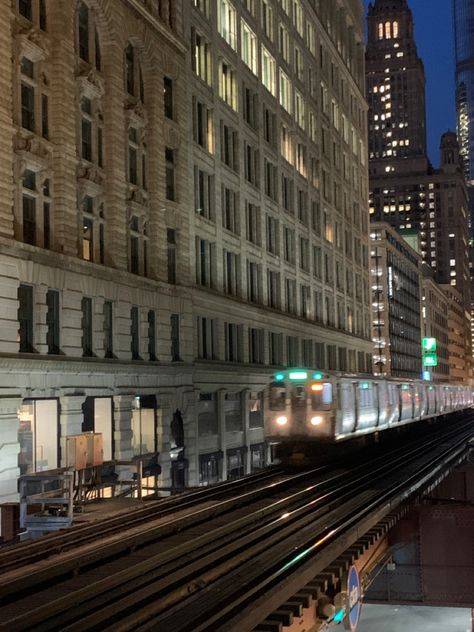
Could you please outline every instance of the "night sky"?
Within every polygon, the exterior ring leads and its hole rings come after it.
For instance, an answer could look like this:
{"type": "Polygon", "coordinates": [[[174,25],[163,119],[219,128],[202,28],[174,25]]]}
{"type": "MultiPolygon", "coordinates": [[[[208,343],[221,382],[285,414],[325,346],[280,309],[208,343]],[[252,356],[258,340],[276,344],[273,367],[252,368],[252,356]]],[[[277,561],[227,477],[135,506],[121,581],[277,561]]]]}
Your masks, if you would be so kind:
{"type": "MultiPolygon", "coordinates": [[[[415,25],[415,36],[419,54],[424,62],[427,85],[427,119],[429,155],[434,167],[439,165],[439,142],[441,134],[448,129],[456,130],[455,105],[454,69],[454,43],[452,11],[452,0],[408,0],[413,13],[415,25]]],[[[364,0],[367,9],[370,0],[364,0]]]]}

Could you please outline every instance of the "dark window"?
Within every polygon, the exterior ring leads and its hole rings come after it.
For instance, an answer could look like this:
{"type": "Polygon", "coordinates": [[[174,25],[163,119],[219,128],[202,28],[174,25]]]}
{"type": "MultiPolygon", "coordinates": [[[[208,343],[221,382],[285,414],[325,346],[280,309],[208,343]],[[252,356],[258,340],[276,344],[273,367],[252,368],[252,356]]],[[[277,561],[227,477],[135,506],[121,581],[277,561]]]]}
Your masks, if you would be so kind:
{"type": "Polygon", "coordinates": [[[139,308],[135,306],[131,308],[131,347],[132,359],[136,360],[140,359],[139,336],[139,329],[140,325],[139,314],[139,308]]]}
{"type": "Polygon", "coordinates": [[[97,160],[99,167],[103,167],[103,131],[101,127],[99,127],[97,131],[97,160]]]}
{"type": "Polygon", "coordinates": [[[104,226],[101,222],[99,225],[99,262],[104,265],[105,259],[105,243],[104,230],[104,226]]]}
{"type": "Polygon", "coordinates": [[[78,18],[78,33],[79,55],[82,60],[89,62],[89,11],[87,6],[83,2],[79,5],[78,18]]]}
{"type": "Polygon", "coordinates": [[[171,334],[171,357],[172,361],[180,361],[180,335],[179,314],[171,314],[170,320],[171,334]]]}
{"type": "Polygon", "coordinates": [[[18,9],[20,14],[24,17],[31,21],[32,17],[32,0],[19,0],[18,5],[18,9]]]}
{"type": "Polygon", "coordinates": [[[139,274],[139,241],[138,237],[132,235],[130,238],[130,271],[134,274],[139,274]]]}
{"type": "Polygon", "coordinates": [[[34,88],[30,85],[22,81],[21,86],[21,107],[22,127],[30,131],[34,131],[35,123],[34,100],[34,88]]]}
{"type": "Polygon", "coordinates": [[[43,94],[41,98],[42,108],[41,115],[42,113],[42,137],[48,139],[49,137],[49,120],[48,107],[49,109],[48,100],[48,95],[43,94]]]}
{"type": "Polygon", "coordinates": [[[99,39],[97,29],[95,32],[95,63],[97,70],[101,70],[101,52],[99,39]]]}
{"type": "Polygon", "coordinates": [[[174,118],[173,103],[173,83],[172,79],[168,77],[164,77],[164,113],[165,117],[172,119],[174,118]]]}
{"type": "Polygon", "coordinates": [[[93,338],[92,333],[92,299],[84,296],[81,303],[82,313],[82,346],[83,356],[88,357],[93,356],[92,343],[93,338]]]}
{"type": "Polygon", "coordinates": [[[39,0],[39,25],[41,30],[46,31],[47,27],[47,21],[46,4],[46,0],[39,0]]]}
{"type": "Polygon", "coordinates": [[[126,49],[125,54],[126,78],[126,88],[129,95],[135,96],[135,83],[134,50],[131,44],[129,44],[126,49]]]}
{"type": "Polygon", "coordinates": [[[169,200],[175,200],[175,159],[174,150],[170,148],[166,147],[165,150],[166,177],[166,198],[169,200]]]}
{"type": "Polygon", "coordinates": [[[149,310],[147,320],[148,318],[148,353],[150,361],[156,361],[156,318],[154,310],[149,310]]]}
{"type": "Polygon", "coordinates": [[[23,208],[23,242],[33,245],[36,245],[36,200],[28,195],[23,195],[23,200],[22,204],[23,208]]]}
{"type": "Polygon", "coordinates": [[[23,353],[31,353],[34,351],[33,346],[33,290],[32,286],[20,284],[18,291],[18,298],[19,306],[18,310],[19,332],[19,351],[23,353]]]}
{"type": "Polygon", "coordinates": [[[89,261],[93,261],[93,221],[88,218],[83,218],[83,232],[82,249],[82,253],[83,259],[89,261]]]}
{"type": "Polygon", "coordinates": [[[104,357],[109,358],[113,358],[113,306],[111,301],[104,301],[104,319],[103,323],[104,339],[104,357]]]}
{"type": "Polygon", "coordinates": [[[58,354],[60,351],[60,320],[59,297],[59,292],[55,290],[48,290],[46,295],[47,311],[46,319],[47,325],[47,335],[46,339],[48,350],[48,354],[58,354]]]}
{"type": "Polygon", "coordinates": [[[51,241],[50,226],[50,202],[44,202],[43,207],[43,245],[45,249],[49,249],[51,241]]]}
{"type": "Polygon", "coordinates": [[[136,185],[138,183],[137,172],[137,150],[133,147],[129,145],[129,153],[128,151],[129,157],[129,182],[136,185]]]}
{"type": "Polygon", "coordinates": [[[172,284],[176,284],[176,233],[175,229],[171,229],[167,228],[167,261],[168,283],[172,284]]]}
{"type": "Polygon", "coordinates": [[[81,154],[83,159],[88,161],[92,161],[92,122],[86,119],[82,119],[81,125],[82,133],[82,143],[81,154]]]}

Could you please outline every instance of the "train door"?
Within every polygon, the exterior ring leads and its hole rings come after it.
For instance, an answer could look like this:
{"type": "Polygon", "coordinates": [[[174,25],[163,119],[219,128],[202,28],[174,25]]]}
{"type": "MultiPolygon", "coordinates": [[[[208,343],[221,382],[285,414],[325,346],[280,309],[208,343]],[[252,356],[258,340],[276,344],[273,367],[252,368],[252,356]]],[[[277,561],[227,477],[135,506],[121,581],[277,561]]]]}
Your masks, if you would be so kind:
{"type": "Polygon", "coordinates": [[[357,383],[357,400],[358,404],[357,409],[357,419],[356,430],[364,430],[375,427],[377,422],[377,411],[375,399],[375,390],[371,381],[365,381],[357,383]]]}
{"type": "Polygon", "coordinates": [[[356,401],[355,394],[355,386],[352,382],[338,381],[338,408],[337,433],[339,435],[346,435],[352,433],[355,428],[356,419],[355,412],[356,401]]]}
{"type": "Polygon", "coordinates": [[[378,427],[381,428],[385,427],[387,425],[389,418],[389,407],[388,390],[388,386],[386,382],[379,382],[375,385],[377,386],[378,404],[378,427]]]}

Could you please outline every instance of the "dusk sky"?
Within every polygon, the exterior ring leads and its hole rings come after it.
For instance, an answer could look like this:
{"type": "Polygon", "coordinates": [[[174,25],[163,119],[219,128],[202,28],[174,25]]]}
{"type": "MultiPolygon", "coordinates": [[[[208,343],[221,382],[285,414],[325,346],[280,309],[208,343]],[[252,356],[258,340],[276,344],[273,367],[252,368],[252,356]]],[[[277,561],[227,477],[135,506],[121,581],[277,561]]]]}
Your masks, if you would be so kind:
{"type": "MultiPolygon", "coordinates": [[[[456,121],[455,114],[454,57],[452,6],[452,0],[408,0],[413,13],[415,24],[415,36],[419,53],[424,63],[427,82],[427,118],[429,153],[430,158],[434,166],[438,166],[439,160],[439,142],[441,134],[449,128],[455,130],[456,121]]],[[[370,0],[364,0],[367,9],[370,0]]]]}

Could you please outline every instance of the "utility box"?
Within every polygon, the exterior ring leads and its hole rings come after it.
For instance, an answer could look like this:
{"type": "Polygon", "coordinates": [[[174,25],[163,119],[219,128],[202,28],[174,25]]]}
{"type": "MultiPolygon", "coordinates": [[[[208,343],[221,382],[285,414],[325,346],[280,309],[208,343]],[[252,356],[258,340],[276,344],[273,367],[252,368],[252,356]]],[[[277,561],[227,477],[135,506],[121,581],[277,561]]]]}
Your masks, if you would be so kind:
{"type": "Polygon", "coordinates": [[[85,469],[88,465],[88,444],[87,435],[73,435],[66,437],[67,468],[68,466],[76,470],[80,470],[85,469]]]}
{"type": "Polygon", "coordinates": [[[87,440],[87,444],[88,460],[87,465],[92,466],[103,465],[103,435],[100,433],[88,433],[86,436],[87,440]]]}
{"type": "Polygon", "coordinates": [[[80,470],[91,467],[103,464],[103,437],[101,433],[91,433],[93,432],[79,435],[74,435],[66,437],[67,443],[67,467],[71,467],[76,470],[80,470]]]}

